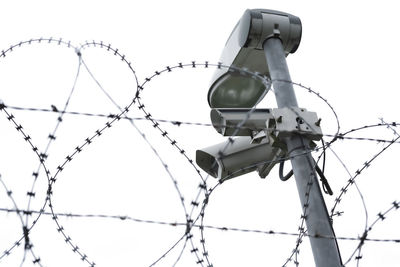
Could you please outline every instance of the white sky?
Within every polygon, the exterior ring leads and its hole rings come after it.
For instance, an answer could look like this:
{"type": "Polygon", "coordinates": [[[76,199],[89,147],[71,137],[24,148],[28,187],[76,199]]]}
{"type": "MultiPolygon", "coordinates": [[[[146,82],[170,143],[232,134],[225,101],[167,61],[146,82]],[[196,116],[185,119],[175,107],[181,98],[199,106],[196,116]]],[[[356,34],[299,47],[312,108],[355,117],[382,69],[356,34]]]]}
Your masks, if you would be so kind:
{"type": "MultiPolygon", "coordinates": [[[[339,117],[342,132],[361,126],[379,123],[382,117],[388,122],[399,121],[398,100],[399,39],[398,30],[398,9],[395,1],[337,1],[327,4],[320,1],[184,1],[129,1],[2,1],[0,51],[21,41],[42,37],[62,38],[76,44],[94,40],[109,43],[127,57],[141,82],[156,71],[181,62],[218,62],[224,44],[235,24],[247,8],[265,8],[288,12],[301,18],[303,27],[302,41],[297,52],[287,58],[292,80],[315,89],[333,106],[339,117]]],[[[56,213],[125,215],[139,219],[172,222],[185,222],[184,212],[171,178],[153,151],[136,130],[126,121],[121,120],[97,139],[65,167],[54,187],[53,203],[56,213]]],[[[280,182],[276,167],[264,181],[254,173],[224,183],[212,195],[205,213],[205,225],[296,233],[300,222],[301,209],[294,180],[280,182]]],[[[0,60],[0,99],[9,106],[62,109],[74,81],[78,65],[78,58],[73,50],[55,45],[35,45],[17,49],[0,60]]],[[[60,217],[60,222],[75,244],[98,266],[149,266],[183,235],[185,228],[112,219],[60,217]]],[[[213,70],[188,68],[159,76],[145,87],[141,98],[154,118],[177,121],[209,123],[209,109],[206,97],[213,70]]],[[[206,229],[204,233],[209,257],[214,266],[282,266],[294,247],[296,236],[270,235],[206,229]]],[[[31,173],[38,167],[38,160],[2,112],[0,116],[0,173],[5,184],[11,190],[19,208],[25,210],[33,180],[31,173]]],[[[367,207],[369,226],[376,218],[376,214],[391,207],[391,202],[400,200],[396,157],[399,151],[398,144],[394,145],[376,160],[357,180],[367,207]]],[[[95,77],[121,107],[128,105],[136,91],[135,80],[126,65],[104,49],[90,48],[82,51],[82,57],[95,77]]],[[[189,211],[191,201],[196,198],[200,178],[182,156],[146,121],[136,121],[137,125],[165,163],[178,184],[189,211]]],[[[50,216],[42,216],[30,234],[34,250],[44,266],[87,266],[63,240],[50,216]]],[[[81,116],[65,115],[46,163],[52,173],[76,147],[106,123],[107,119],[81,116]]],[[[72,111],[109,114],[118,112],[81,65],[81,72],[68,109],[72,111]]],[[[337,209],[345,213],[333,221],[336,234],[341,237],[357,237],[362,234],[366,223],[365,212],[357,190],[353,185],[337,209]]],[[[196,150],[225,140],[212,127],[183,125],[179,127],[164,122],[163,126],[193,160],[196,150]]],[[[374,142],[345,140],[332,146],[352,175],[385,146],[374,142]]],[[[47,143],[47,136],[55,126],[57,115],[49,113],[10,110],[41,151],[47,143]]],[[[360,266],[395,266],[398,262],[399,243],[368,242],[363,248],[360,266]]],[[[329,109],[319,99],[300,88],[296,88],[299,105],[321,115],[324,134],[334,134],[336,123],[329,109]]],[[[334,196],[324,195],[329,211],[335,198],[350,177],[330,151],[327,156],[326,175],[334,191],[334,196]]],[[[0,212],[0,251],[6,250],[22,235],[22,226],[17,215],[0,212]]],[[[399,214],[394,211],[374,227],[369,237],[399,239],[399,214]]],[[[36,196],[30,207],[38,211],[43,204],[47,188],[47,178],[41,174],[35,187],[36,196]]],[[[361,131],[351,136],[390,139],[394,136],[389,129],[383,128],[361,131]]],[[[22,245],[0,261],[0,266],[20,266],[24,251],[22,245]]],[[[309,241],[304,239],[299,257],[300,266],[313,266],[309,241]]],[[[198,266],[189,244],[176,266],[198,266]]],[[[347,260],[357,246],[358,241],[339,241],[343,260],[347,260]]],[[[172,266],[183,246],[182,242],[156,266],[172,266]]],[[[0,193],[0,208],[15,208],[2,187],[0,193]]],[[[275,100],[271,92],[261,107],[273,107],[275,100]]],[[[195,228],[193,242],[201,250],[199,231],[195,228]]],[[[127,114],[132,117],[144,117],[136,107],[127,114]]],[[[29,253],[23,266],[35,266],[29,253]]],[[[209,178],[209,186],[214,185],[216,180],[209,178]]],[[[347,266],[357,266],[353,259],[347,266]]]]}

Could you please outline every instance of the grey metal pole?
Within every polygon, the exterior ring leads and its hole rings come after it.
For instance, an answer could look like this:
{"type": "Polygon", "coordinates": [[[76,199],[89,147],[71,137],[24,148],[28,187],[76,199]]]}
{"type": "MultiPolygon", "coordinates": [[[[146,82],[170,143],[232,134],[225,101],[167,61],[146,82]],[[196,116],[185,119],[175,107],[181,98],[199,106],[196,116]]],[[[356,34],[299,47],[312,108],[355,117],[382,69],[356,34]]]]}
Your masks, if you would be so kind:
{"type": "MultiPolygon", "coordinates": [[[[303,209],[308,232],[310,236],[314,236],[335,237],[333,229],[315,172],[314,161],[309,151],[309,140],[298,135],[293,135],[285,140],[287,146],[290,153],[292,166],[301,203],[303,209]]],[[[277,103],[279,108],[290,107],[298,107],[286,60],[281,40],[278,38],[268,38],[263,45],[268,67],[272,81],[277,103]]],[[[315,263],[317,267],[337,267],[342,266],[342,262],[337,242],[334,238],[320,238],[310,237],[311,246],[315,263]]]]}

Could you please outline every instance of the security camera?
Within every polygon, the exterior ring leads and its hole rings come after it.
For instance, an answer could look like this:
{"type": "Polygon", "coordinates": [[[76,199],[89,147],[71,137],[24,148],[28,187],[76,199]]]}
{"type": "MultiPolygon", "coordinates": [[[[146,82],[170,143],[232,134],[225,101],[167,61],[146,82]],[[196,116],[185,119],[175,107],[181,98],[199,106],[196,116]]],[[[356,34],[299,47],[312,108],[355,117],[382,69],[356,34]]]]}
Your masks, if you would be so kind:
{"type": "Polygon", "coordinates": [[[228,141],[218,144],[196,151],[196,161],[197,165],[210,175],[223,181],[257,170],[260,177],[265,178],[278,160],[283,156],[283,152],[279,147],[275,147],[273,139],[266,135],[265,134],[260,142],[252,142],[252,138],[247,136],[243,137],[231,138],[228,141]]]}
{"type": "Polygon", "coordinates": [[[213,125],[217,132],[224,136],[254,136],[266,128],[266,122],[274,117],[272,115],[271,109],[250,109],[242,108],[238,109],[230,108],[223,108],[221,109],[212,109],[210,113],[211,120],[213,125]]]}
{"type": "Polygon", "coordinates": [[[225,136],[242,136],[236,138],[230,137],[227,142],[196,151],[196,162],[201,168],[212,176],[224,180],[229,179],[256,170],[263,179],[270,171],[276,162],[286,152],[278,140],[264,130],[268,121],[272,122],[274,118],[269,109],[250,110],[264,97],[268,85],[262,76],[270,76],[262,44],[269,38],[279,38],[283,45],[286,56],[296,51],[300,42],[302,29],[300,19],[292,15],[277,11],[262,9],[252,9],[245,12],[233,30],[225,45],[221,58],[224,67],[218,68],[214,74],[208,94],[209,107],[214,108],[211,112],[211,118],[214,128],[221,134],[225,136]]]}
{"type": "MultiPolygon", "coordinates": [[[[264,9],[253,9],[246,10],[242,17],[236,25],[226,43],[220,61],[227,66],[233,66],[239,69],[246,69],[250,72],[254,73],[258,73],[269,77],[269,72],[263,49],[263,43],[269,38],[274,37],[279,38],[282,42],[286,56],[290,53],[294,53],[297,49],[300,43],[302,31],[301,22],[298,17],[282,12],[264,9]]],[[[211,108],[251,108],[262,98],[266,87],[262,80],[239,72],[232,71],[228,68],[218,68],[215,73],[208,94],[208,101],[211,108]]]]}

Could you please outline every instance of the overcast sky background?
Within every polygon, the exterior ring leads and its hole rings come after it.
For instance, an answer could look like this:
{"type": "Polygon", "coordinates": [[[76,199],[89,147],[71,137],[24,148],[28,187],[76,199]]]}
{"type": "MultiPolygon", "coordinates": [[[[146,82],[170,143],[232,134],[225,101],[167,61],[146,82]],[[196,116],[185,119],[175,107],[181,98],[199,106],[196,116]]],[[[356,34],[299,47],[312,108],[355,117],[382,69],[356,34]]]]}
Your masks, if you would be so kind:
{"type": "MultiPolygon", "coordinates": [[[[131,62],[140,83],[155,72],[182,62],[217,62],[230,32],[247,8],[262,8],[280,10],[300,17],[303,27],[302,41],[296,53],[287,58],[293,81],[310,87],[327,99],[338,115],[342,133],[357,127],[379,123],[381,117],[387,122],[399,122],[398,97],[398,73],[400,61],[398,26],[398,7],[394,1],[337,1],[330,3],[319,1],[205,1],[35,1],[2,1],[0,52],[11,45],[33,38],[62,38],[76,45],[94,41],[109,43],[131,62]]],[[[147,121],[135,121],[140,133],[127,121],[121,120],[104,133],[67,165],[54,186],[53,202],[56,213],[125,215],[140,219],[170,222],[185,222],[185,214],[173,182],[163,166],[167,164],[171,175],[176,181],[189,211],[198,193],[200,178],[184,157],[147,121]]],[[[280,181],[276,167],[264,181],[253,173],[225,182],[213,192],[206,210],[204,223],[208,225],[296,233],[300,222],[301,208],[294,180],[280,181]]],[[[74,50],[54,44],[34,44],[19,48],[0,59],[0,100],[9,106],[62,109],[73,85],[80,61],[74,50]]],[[[99,266],[148,266],[164,253],[184,234],[185,228],[105,218],[60,218],[60,222],[79,249],[99,266]]],[[[366,226],[374,222],[377,214],[390,208],[393,201],[399,201],[398,162],[399,144],[395,144],[377,159],[356,180],[365,202],[368,213],[367,221],[360,195],[353,185],[337,209],[345,214],[334,219],[334,228],[338,237],[359,237],[366,226]]],[[[175,121],[210,123],[207,91],[214,69],[186,68],[161,75],[147,84],[141,97],[153,118],[175,121]]],[[[282,266],[295,246],[296,236],[272,235],[206,229],[204,233],[210,260],[214,266],[282,266]]],[[[2,112],[0,116],[0,175],[20,209],[26,209],[33,180],[32,173],[38,166],[38,158],[2,112]]],[[[97,47],[81,50],[82,57],[92,74],[118,105],[123,107],[129,104],[136,92],[136,81],[128,67],[117,56],[97,47]]],[[[87,266],[64,240],[50,216],[42,216],[29,235],[43,266],[87,266]]],[[[106,118],[66,115],[57,132],[57,139],[51,146],[46,164],[52,172],[88,137],[107,122],[106,118]]],[[[119,111],[101,90],[82,64],[79,76],[67,110],[90,113],[114,114],[119,111]]],[[[193,160],[196,150],[225,140],[210,126],[160,124],[193,160]]],[[[40,150],[44,149],[57,122],[57,113],[10,110],[40,150]]],[[[345,140],[332,146],[352,175],[386,145],[368,141],[345,140]]],[[[360,266],[398,266],[399,243],[367,242],[362,251],[360,266]]],[[[336,119],[323,101],[299,87],[295,88],[300,107],[317,112],[321,119],[324,134],[336,134],[336,119]]],[[[326,176],[334,192],[333,196],[324,195],[329,211],[340,191],[350,177],[331,151],[327,153],[326,176]]],[[[22,236],[22,225],[17,215],[0,212],[0,251],[6,250],[22,236]]],[[[393,210],[385,220],[376,224],[368,237],[375,238],[399,239],[399,213],[393,210]]],[[[30,209],[41,210],[46,195],[47,179],[42,172],[35,186],[36,195],[30,209]]],[[[382,127],[355,132],[352,136],[386,139],[391,140],[394,136],[390,129],[382,127]]],[[[23,245],[0,261],[0,266],[20,266],[24,253],[23,245]]],[[[299,257],[300,266],[314,266],[308,239],[304,239],[299,257]]],[[[189,243],[176,266],[196,266],[196,258],[189,243]]],[[[339,241],[343,260],[347,261],[357,246],[358,241],[339,241]]],[[[177,259],[184,243],[183,241],[157,266],[171,266],[177,259]]],[[[0,208],[15,208],[3,187],[0,191],[0,208]]],[[[259,107],[275,107],[275,100],[271,91],[259,107]]],[[[202,254],[199,231],[193,229],[193,242],[202,254]]],[[[135,107],[127,114],[131,117],[144,117],[143,113],[135,107]]],[[[34,266],[32,254],[28,254],[24,266],[34,266]]],[[[217,184],[213,177],[206,181],[209,186],[217,184]]],[[[356,266],[356,261],[352,260],[346,266],[356,266]]]]}

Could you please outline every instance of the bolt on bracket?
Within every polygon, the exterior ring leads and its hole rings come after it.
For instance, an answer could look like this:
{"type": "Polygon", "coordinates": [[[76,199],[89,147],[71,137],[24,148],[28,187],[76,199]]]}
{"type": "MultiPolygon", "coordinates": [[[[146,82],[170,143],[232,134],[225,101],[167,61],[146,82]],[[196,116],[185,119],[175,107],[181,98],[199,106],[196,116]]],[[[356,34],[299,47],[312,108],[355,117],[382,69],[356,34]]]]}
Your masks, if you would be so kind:
{"type": "Polygon", "coordinates": [[[273,135],[280,139],[281,138],[289,137],[295,134],[299,134],[307,137],[312,140],[317,141],[321,140],[323,134],[320,125],[321,120],[318,118],[317,113],[308,111],[303,108],[291,107],[289,108],[276,108],[272,110],[272,114],[273,118],[268,119],[266,125],[269,132],[273,135]]]}

